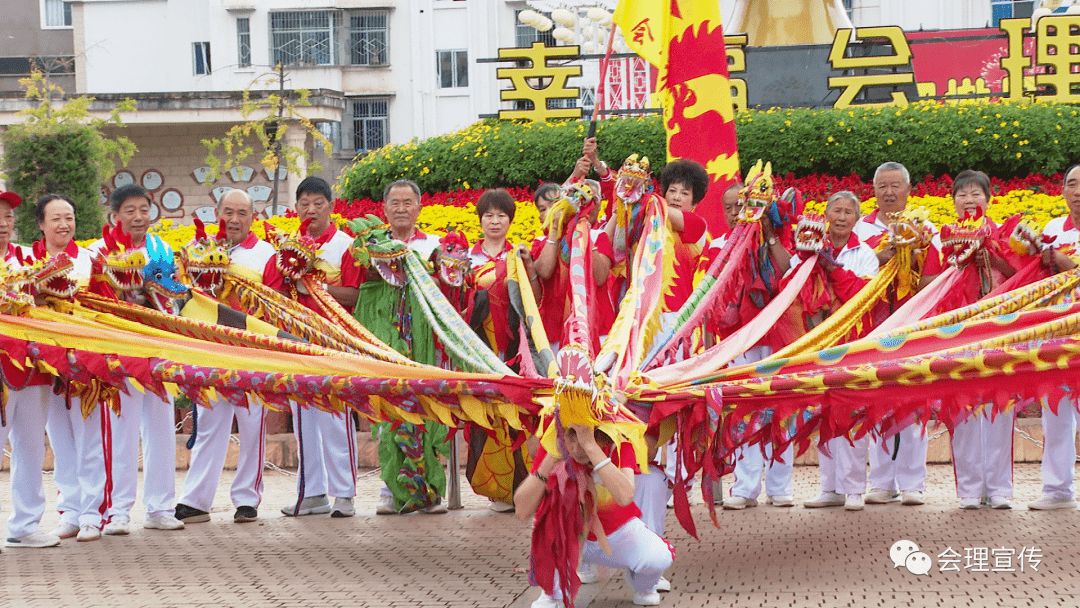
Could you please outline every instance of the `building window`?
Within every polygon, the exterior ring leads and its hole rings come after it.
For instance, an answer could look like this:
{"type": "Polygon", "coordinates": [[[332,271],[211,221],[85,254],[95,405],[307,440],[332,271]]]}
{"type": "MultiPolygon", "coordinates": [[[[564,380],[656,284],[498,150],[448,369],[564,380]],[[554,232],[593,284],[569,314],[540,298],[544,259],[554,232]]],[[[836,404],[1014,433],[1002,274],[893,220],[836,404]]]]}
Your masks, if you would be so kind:
{"type": "Polygon", "coordinates": [[[384,98],[373,98],[369,99],[355,99],[350,102],[352,146],[358,154],[380,148],[388,143],[389,128],[388,117],[388,100],[384,98]]]}
{"type": "Polygon", "coordinates": [[[237,18],[238,63],[238,67],[251,67],[250,27],[250,17],[237,18]]]}
{"type": "Polygon", "coordinates": [[[468,61],[467,50],[442,50],[437,52],[437,75],[440,88],[468,87],[468,61]]]}
{"type": "MultiPolygon", "coordinates": [[[[553,28],[546,32],[542,32],[529,25],[523,24],[518,19],[518,15],[525,9],[519,9],[514,11],[515,33],[515,46],[520,48],[523,47],[529,47],[535,42],[540,42],[547,46],[558,46],[552,35],[553,28]]],[[[551,13],[542,13],[549,18],[551,13]]]]}
{"type": "Polygon", "coordinates": [[[210,74],[212,70],[211,65],[210,46],[210,42],[195,42],[193,45],[193,70],[195,75],[206,75],[210,74]]]}
{"type": "Polygon", "coordinates": [[[1032,15],[1035,3],[1033,0],[991,0],[992,22],[992,27],[998,27],[1001,19],[1018,18],[1029,19],[1032,15]]]}
{"type": "Polygon", "coordinates": [[[270,13],[271,55],[274,64],[281,63],[287,65],[328,65],[337,63],[334,40],[334,33],[338,20],[338,13],[334,11],[292,11],[270,13]]]}
{"type": "Polygon", "coordinates": [[[853,0],[843,0],[843,6],[848,16],[849,20],[853,18],[853,0]]]}
{"type": "Polygon", "coordinates": [[[72,9],[70,3],[62,0],[42,0],[41,9],[43,28],[68,28],[72,27],[72,9]]]}
{"type": "Polygon", "coordinates": [[[349,46],[351,55],[350,61],[352,65],[379,66],[388,64],[388,43],[389,13],[382,11],[358,11],[350,14],[349,46]]]}

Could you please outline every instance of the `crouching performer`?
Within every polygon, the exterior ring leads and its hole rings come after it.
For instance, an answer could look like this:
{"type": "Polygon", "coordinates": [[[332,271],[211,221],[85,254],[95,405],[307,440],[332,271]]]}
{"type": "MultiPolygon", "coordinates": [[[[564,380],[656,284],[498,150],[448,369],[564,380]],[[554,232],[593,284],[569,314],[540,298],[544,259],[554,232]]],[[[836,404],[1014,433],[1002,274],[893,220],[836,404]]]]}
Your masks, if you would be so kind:
{"type": "Polygon", "coordinates": [[[638,467],[633,446],[627,441],[616,446],[606,433],[583,425],[573,425],[565,430],[560,453],[550,453],[541,445],[535,460],[532,473],[518,488],[514,496],[516,514],[523,520],[535,515],[532,543],[530,579],[544,589],[542,595],[532,604],[533,608],[571,607],[581,582],[577,570],[581,535],[587,531],[588,537],[579,555],[585,567],[595,564],[613,569],[627,569],[634,592],[633,604],[646,606],[659,605],[660,598],[657,587],[663,573],[674,561],[674,549],[668,542],[647,528],[633,499],[635,477],[638,467]]]}

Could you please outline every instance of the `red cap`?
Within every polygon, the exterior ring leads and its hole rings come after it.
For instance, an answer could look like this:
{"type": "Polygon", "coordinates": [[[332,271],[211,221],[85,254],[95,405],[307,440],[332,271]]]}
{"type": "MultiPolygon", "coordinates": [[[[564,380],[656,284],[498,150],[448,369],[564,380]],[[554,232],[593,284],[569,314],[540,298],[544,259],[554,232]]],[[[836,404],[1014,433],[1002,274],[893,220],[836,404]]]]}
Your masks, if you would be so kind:
{"type": "Polygon", "coordinates": [[[0,191],[0,200],[2,200],[9,203],[12,208],[13,209],[19,206],[24,200],[17,194],[13,192],[5,191],[0,191]]]}

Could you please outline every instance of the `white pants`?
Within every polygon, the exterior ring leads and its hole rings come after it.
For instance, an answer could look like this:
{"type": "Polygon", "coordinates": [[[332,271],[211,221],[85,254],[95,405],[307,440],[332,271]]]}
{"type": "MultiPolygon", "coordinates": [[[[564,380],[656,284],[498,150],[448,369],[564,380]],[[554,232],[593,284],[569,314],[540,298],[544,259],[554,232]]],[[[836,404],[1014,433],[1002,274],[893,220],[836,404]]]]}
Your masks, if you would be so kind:
{"type": "Polygon", "coordinates": [[[1041,468],[1043,484],[1043,495],[1059,498],[1072,498],[1074,494],[1074,468],[1076,457],[1075,439],[1078,414],[1074,402],[1067,397],[1061,399],[1058,404],[1058,414],[1053,413],[1045,406],[1042,412],[1042,425],[1044,437],[1044,444],[1041,468]]]}
{"type": "Polygon", "coordinates": [[[121,393],[121,415],[110,412],[110,421],[112,430],[113,478],[112,504],[108,511],[108,521],[129,521],[131,509],[135,505],[139,467],[140,437],[143,457],[143,501],[148,518],[175,514],[175,461],[176,437],[173,400],[163,401],[150,391],[143,392],[127,380],[128,395],[121,393]]]}
{"type": "Polygon", "coordinates": [[[335,497],[350,498],[355,496],[357,461],[355,441],[355,428],[351,414],[337,414],[311,408],[300,407],[293,403],[293,424],[300,448],[300,473],[298,477],[298,496],[308,497],[328,494],[335,497]]]}
{"type": "Polygon", "coordinates": [[[45,500],[42,476],[42,470],[45,453],[45,429],[48,400],[52,393],[49,386],[32,386],[19,390],[9,390],[6,408],[7,426],[0,426],[0,449],[11,438],[11,470],[10,489],[12,512],[7,523],[7,538],[16,538],[36,532],[45,509],[45,500]]]}
{"type": "Polygon", "coordinates": [[[99,404],[86,419],[82,417],[80,399],[72,398],[68,410],[62,396],[53,395],[46,386],[48,393],[48,413],[46,426],[54,457],[54,481],[58,489],[57,506],[62,523],[77,526],[89,525],[100,528],[111,502],[112,468],[109,414],[99,404]]]}
{"type": "MultiPolygon", "coordinates": [[[[607,536],[611,549],[610,555],[603,550],[597,541],[585,541],[581,561],[594,564],[617,570],[626,569],[630,571],[629,581],[635,592],[644,594],[655,592],[658,583],[664,571],[672,565],[674,558],[674,548],[665,540],[647,528],[640,518],[633,518],[607,536]]],[[[554,599],[562,599],[557,572],[556,571],[554,599]]]]}
{"type": "Polygon", "coordinates": [[[228,452],[233,419],[236,419],[240,444],[240,448],[235,477],[231,487],[230,496],[235,507],[245,506],[258,507],[261,501],[263,486],[263,467],[265,452],[265,407],[252,403],[247,408],[234,406],[219,397],[212,401],[212,409],[196,406],[197,425],[195,442],[192,448],[190,464],[183,486],[180,503],[204,511],[210,511],[228,452]]]}
{"type": "Polygon", "coordinates": [[[898,491],[925,491],[926,461],[928,438],[920,425],[912,424],[902,430],[898,433],[900,437],[899,449],[893,459],[896,436],[875,440],[870,447],[870,466],[869,479],[871,488],[875,490],[898,491]]]}
{"type": "Polygon", "coordinates": [[[648,529],[662,537],[664,532],[667,509],[666,504],[673,491],[668,485],[667,476],[658,466],[650,463],[648,471],[635,476],[634,495],[634,503],[638,505],[642,513],[641,518],[648,529]]]}
{"type": "Polygon", "coordinates": [[[766,458],[770,459],[764,473],[766,496],[791,496],[793,492],[792,478],[793,466],[793,446],[789,445],[782,455],[784,462],[772,460],[772,444],[765,445],[766,454],[762,454],[760,445],[741,446],[736,452],[736,459],[734,471],[734,482],[730,491],[731,496],[756,500],[761,492],[762,482],[762,472],[766,458]]]}
{"type": "Polygon", "coordinates": [[[861,495],[866,492],[867,472],[867,452],[869,441],[866,435],[850,444],[847,437],[836,437],[826,443],[831,456],[819,450],[818,454],[821,491],[847,495],[861,495]]]}
{"type": "Polygon", "coordinates": [[[1014,414],[999,415],[991,422],[988,412],[967,418],[956,425],[951,439],[955,479],[958,498],[1002,497],[1011,498],[1013,494],[1013,428],[1014,414]]]}

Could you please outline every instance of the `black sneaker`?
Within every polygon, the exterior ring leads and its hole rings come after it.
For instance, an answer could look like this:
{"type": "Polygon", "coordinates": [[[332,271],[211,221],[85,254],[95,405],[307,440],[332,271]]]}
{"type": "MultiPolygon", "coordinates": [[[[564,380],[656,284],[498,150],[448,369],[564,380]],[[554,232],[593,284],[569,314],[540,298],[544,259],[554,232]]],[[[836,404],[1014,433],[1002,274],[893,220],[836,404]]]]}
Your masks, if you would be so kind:
{"type": "Polygon", "coordinates": [[[258,517],[256,508],[251,506],[241,506],[236,509],[234,516],[234,523],[241,523],[255,521],[258,517]]]}
{"type": "Polygon", "coordinates": [[[175,518],[186,523],[200,523],[210,521],[210,514],[206,511],[200,510],[178,502],[175,509],[175,518]]]}

